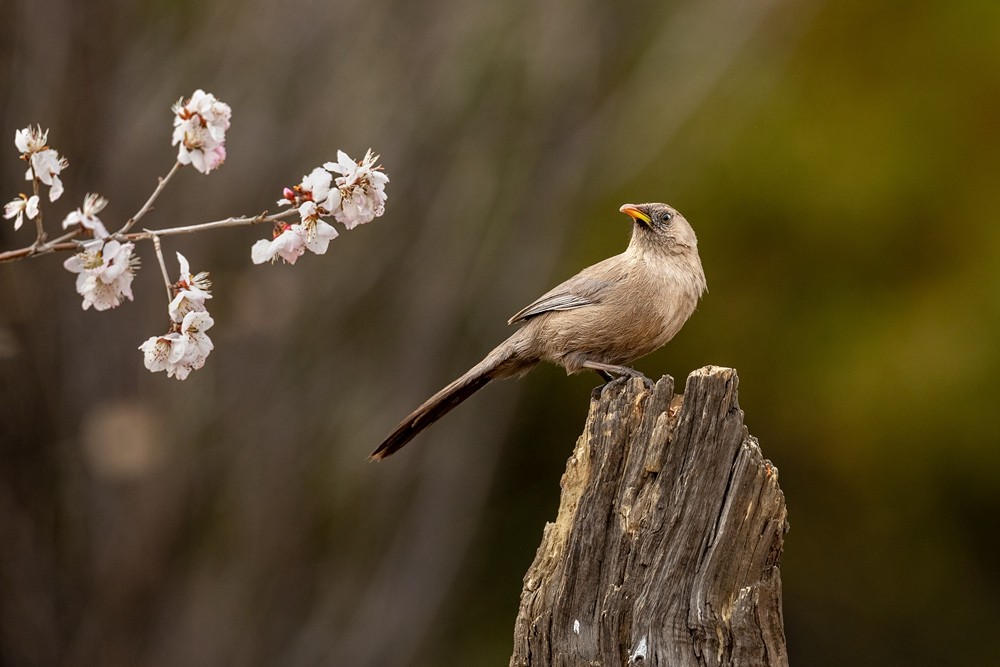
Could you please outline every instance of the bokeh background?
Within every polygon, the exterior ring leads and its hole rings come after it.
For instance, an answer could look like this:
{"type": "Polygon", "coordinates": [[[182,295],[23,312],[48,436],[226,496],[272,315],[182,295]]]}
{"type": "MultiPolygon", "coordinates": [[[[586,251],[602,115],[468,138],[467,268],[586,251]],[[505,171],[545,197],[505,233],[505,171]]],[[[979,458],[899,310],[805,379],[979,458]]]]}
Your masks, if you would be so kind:
{"type": "MultiPolygon", "coordinates": [[[[624,202],[665,200],[683,211],[697,231],[711,291],[671,345],[637,364],[647,375],[683,377],[706,363],[736,367],[748,426],[780,471],[791,522],[782,565],[787,642],[792,665],[988,665],[1000,651],[998,387],[1000,364],[1000,2],[708,0],[677,2],[390,0],[205,0],[0,0],[0,191],[5,201],[26,187],[12,139],[15,129],[39,122],[69,161],[64,198],[44,210],[51,226],[94,190],[111,198],[102,219],[116,227],[136,210],[172,163],[170,104],[201,86],[234,107],[226,165],[207,177],[186,168],[173,181],[143,224],[163,228],[273,209],[282,189],[342,149],[357,157],[373,146],[391,178],[386,216],[336,239],[325,257],[306,256],[296,266],[251,266],[249,246],[269,230],[246,228],[167,239],[164,245],[213,275],[214,353],[185,383],[146,372],[137,344],[167,328],[162,282],[147,244],[133,302],[107,313],[83,312],[60,256],[0,265],[0,665],[205,665],[493,666],[507,663],[522,576],[557,505],[559,476],[583,423],[594,378],[542,367],[522,381],[490,386],[386,464],[368,465],[366,455],[404,414],[507,336],[506,318],[561,279],[624,248],[630,227],[616,209],[624,202]]],[[[33,234],[3,221],[0,249],[26,246],[33,234]]]]}

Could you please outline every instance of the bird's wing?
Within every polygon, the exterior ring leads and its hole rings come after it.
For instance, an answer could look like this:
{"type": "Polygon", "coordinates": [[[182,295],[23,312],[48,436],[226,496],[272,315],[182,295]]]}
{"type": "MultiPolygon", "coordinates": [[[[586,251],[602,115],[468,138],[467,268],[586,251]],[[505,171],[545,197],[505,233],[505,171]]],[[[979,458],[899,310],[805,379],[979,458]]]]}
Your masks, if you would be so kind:
{"type": "Polygon", "coordinates": [[[540,298],[514,315],[508,321],[508,325],[519,321],[528,319],[545,312],[554,311],[571,310],[594,303],[587,298],[569,293],[550,294],[540,298]]]}
{"type": "Polygon", "coordinates": [[[523,309],[519,311],[508,320],[509,324],[528,319],[546,312],[571,310],[598,303],[602,292],[608,287],[609,281],[581,273],[554,288],[523,309]]]}

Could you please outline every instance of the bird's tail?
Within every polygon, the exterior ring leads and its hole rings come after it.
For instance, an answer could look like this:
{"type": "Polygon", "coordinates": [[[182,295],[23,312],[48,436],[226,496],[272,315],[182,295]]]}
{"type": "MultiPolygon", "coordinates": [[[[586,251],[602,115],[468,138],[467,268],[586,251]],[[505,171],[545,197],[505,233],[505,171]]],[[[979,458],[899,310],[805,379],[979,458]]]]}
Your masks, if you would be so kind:
{"type": "Polygon", "coordinates": [[[436,393],[410,414],[393,430],[370,456],[369,460],[375,461],[384,459],[403,447],[422,431],[493,380],[524,374],[539,361],[524,355],[524,337],[521,329],[491,352],[478,364],[436,393]]]}

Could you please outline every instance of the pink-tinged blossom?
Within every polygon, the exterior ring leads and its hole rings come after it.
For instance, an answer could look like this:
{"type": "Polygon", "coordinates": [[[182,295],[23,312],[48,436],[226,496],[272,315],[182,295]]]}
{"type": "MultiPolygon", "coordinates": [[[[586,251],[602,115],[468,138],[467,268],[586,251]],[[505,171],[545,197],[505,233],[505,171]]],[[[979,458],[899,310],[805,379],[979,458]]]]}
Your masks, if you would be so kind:
{"type": "Polygon", "coordinates": [[[205,332],[213,326],[214,321],[207,311],[191,311],[186,314],[181,322],[174,325],[171,331],[161,336],[152,336],[138,347],[143,353],[145,367],[152,372],[166,371],[168,377],[185,380],[192,370],[197,370],[204,366],[207,357],[214,348],[212,341],[205,332]]]}
{"type": "Polygon", "coordinates": [[[301,221],[305,223],[309,220],[333,215],[340,205],[341,194],[339,189],[332,187],[333,175],[322,167],[317,167],[310,174],[303,176],[301,184],[283,190],[283,198],[278,201],[278,205],[288,205],[296,207],[299,212],[301,221]]]}
{"type": "Polygon", "coordinates": [[[255,243],[251,251],[252,261],[257,265],[280,258],[291,265],[308,250],[316,254],[325,254],[330,241],[339,235],[336,229],[316,217],[310,217],[299,223],[290,225],[281,223],[276,227],[273,240],[262,239],[255,243]]]}
{"type": "Polygon", "coordinates": [[[106,242],[100,239],[84,243],[83,251],[71,257],[64,262],[64,268],[77,275],[76,290],[83,298],[82,307],[85,311],[92,306],[97,310],[101,311],[116,307],[122,303],[123,298],[133,299],[131,284],[138,266],[138,258],[132,255],[134,245],[113,240],[106,242]]]}
{"type": "Polygon", "coordinates": [[[206,174],[221,165],[226,158],[225,133],[231,125],[231,108],[226,104],[218,100],[211,94],[199,89],[186,102],[182,97],[173,108],[174,115],[172,145],[179,145],[177,159],[182,164],[190,164],[199,171],[206,174]]]}
{"type": "Polygon", "coordinates": [[[84,228],[91,231],[95,238],[105,238],[109,236],[109,232],[97,216],[104,208],[107,203],[106,199],[96,194],[90,193],[86,196],[82,207],[75,210],[67,215],[62,224],[63,229],[67,229],[76,225],[80,225],[84,228]]]}
{"type": "Polygon", "coordinates": [[[4,205],[4,219],[14,219],[14,230],[18,229],[22,226],[25,215],[30,220],[35,218],[38,213],[39,196],[35,195],[29,197],[21,193],[17,198],[4,205]]]}

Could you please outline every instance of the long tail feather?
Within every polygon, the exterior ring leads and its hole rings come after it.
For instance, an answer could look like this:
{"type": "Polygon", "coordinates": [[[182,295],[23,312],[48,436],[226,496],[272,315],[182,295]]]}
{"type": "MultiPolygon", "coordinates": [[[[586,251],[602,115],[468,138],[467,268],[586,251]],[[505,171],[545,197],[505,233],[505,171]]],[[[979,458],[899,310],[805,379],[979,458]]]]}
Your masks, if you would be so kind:
{"type": "Polygon", "coordinates": [[[442,417],[491,381],[492,377],[483,373],[475,374],[470,371],[435,394],[402,421],[370,456],[370,460],[381,460],[393,454],[412,440],[416,435],[442,417]]]}
{"type": "Polygon", "coordinates": [[[370,456],[369,460],[381,460],[398,451],[422,431],[493,380],[524,374],[537,363],[537,357],[524,355],[526,335],[522,328],[492,351],[478,364],[435,394],[402,421],[370,456]]]}

